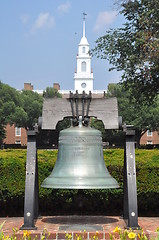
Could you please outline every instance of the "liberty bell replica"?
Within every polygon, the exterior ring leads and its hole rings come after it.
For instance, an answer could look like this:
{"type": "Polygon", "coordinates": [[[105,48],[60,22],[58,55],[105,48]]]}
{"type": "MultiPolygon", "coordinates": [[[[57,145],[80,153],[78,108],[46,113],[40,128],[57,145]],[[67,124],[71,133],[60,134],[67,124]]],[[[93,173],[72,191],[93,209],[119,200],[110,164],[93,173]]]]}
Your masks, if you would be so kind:
{"type": "Polygon", "coordinates": [[[72,112],[74,118],[74,106],[76,110],[76,126],[72,126],[69,128],[61,131],[59,135],[59,140],[58,155],[56,163],[54,168],[50,176],[45,179],[42,184],[42,187],[48,188],[71,189],[101,189],[118,188],[119,186],[117,182],[109,173],[105,165],[103,154],[102,140],[102,136],[100,131],[92,128],[87,124],[89,120],[87,115],[90,103],[88,98],[88,103],[84,110],[84,105],[85,104],[81,104],[81,109],[79,102],[77,107],[77,101],[73,107],[73,102],[71,102],[72,112]],[[80,116],[80,109],[82,114],[80,116]],[[84,111],[86,109],[86,116],[84,111]]]}

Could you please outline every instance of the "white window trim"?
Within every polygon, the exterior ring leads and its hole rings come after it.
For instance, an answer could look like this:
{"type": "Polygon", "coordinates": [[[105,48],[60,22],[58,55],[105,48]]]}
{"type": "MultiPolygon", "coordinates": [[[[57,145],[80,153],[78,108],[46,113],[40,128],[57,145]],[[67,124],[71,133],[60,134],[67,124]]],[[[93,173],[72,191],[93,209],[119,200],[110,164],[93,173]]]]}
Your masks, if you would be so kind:
{"type": "Polygon", "coordinates": [[[15,127],[15,136],[21,136],[21,128],[15,127]]]}
{"type": "Polygon", "coordinates": [[[21,140],[15,140],[15,144],[21,144],[21,140]]]}
{"type": "Polygon", "coordinates": [[[152,136],[153,132],[152,134],[152,131],[147,130],[147,136],[152,136]]]}

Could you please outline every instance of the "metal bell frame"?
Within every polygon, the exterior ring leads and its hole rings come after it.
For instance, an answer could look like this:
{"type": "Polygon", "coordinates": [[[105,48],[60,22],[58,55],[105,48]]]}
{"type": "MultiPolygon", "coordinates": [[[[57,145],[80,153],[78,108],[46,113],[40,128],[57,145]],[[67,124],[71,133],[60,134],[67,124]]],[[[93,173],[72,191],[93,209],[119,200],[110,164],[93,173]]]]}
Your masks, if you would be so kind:
{"type": "MultiPolygon", "coordinates": [[[[135,134],[135,131],[129,129],[129,126],[124,125],[123,130],[125,133],[124,157],[124,181],[123,188],[124,192],[123,211],[123,217],[127,223],[127,228],[139,229],[138,220],[137,192],[136,181],[136,177],[135,154],[135,142],[134,138],[135,134]]],[[[27,135],[28,139],[27,149],[26,172],[25,188],[24,211],[24,224],[20,229],[37,229],[34,223],[35,219],[37,219],[39,215],[39,206],[38,202],[39,198],[38,173],[37,149],[36,142],[37,126],[33,131],[28,131],[27,135]]],[[[88,98],[87,113],[90,105],[91,98],[88,98]]],[[[76,103],[76,112],[78,115],[78,107],[76,103]]],[[[72,108],[72,101],[70,101],[72,108]]],[[[86,118],[87,120],[87,115],[86,118]]]]}

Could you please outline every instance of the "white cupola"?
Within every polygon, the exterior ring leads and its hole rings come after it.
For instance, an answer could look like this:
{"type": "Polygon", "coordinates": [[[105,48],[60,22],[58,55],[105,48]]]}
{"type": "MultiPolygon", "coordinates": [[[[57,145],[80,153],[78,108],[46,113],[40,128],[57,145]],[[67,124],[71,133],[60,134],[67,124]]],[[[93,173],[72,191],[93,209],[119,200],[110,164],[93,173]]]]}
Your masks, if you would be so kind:
{"type": "Polygon", "coordinates": [[[89,53],[89,44],[86,37],[85,36],[85,18],[86,14],[84,12],[83,14],[83,35],[80,42],[78,46],[78,53],[76,58],[77,60],[77,67],[75,71],[74,78],[74,88],[75,92],[77,89],[79,93],[82,93],[84,91],[87,93],[89,93],[89,91],[93,92],[93,72],[91,66],[91,56],[89,53]]]}

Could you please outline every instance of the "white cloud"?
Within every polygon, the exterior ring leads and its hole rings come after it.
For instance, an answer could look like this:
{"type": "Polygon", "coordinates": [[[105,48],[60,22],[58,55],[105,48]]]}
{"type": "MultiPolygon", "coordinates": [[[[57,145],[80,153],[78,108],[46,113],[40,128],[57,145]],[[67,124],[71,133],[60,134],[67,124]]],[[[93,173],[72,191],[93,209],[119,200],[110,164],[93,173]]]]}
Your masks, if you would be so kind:
{"type": "Polygon", "coordinates": [[[23,24],[26,24],[28,21],[30,17],[28,14],[24,14],[20,16],[20,18],[23,24]]]}
{"type": "Polygon", "coordinates": [[[103,12],[100,12],[98,15],[97,20],[96,18],[96,23],[94,27],[94,31],[96,32],[103,29],[112,23],[113,23],[117,16],[118,11],[117,13],[117,11],[107,11],[103,12]]]}
{"type": "Polygon", "coordinates": [[[71,5],[69,1],[67,1],[67,2],[60,5],[59,5],[57,9],[59,13],[67,13],[71,7],[71,5]]]}
{"type": "Polygon", "coordinates": [[[55,25],[55,21],[53,16],[52,16],[48,13],[40,13],[33,25],[31,31],[31,33],[35,33],[38,30],[44,28],[51,28],[55,25]]]}

